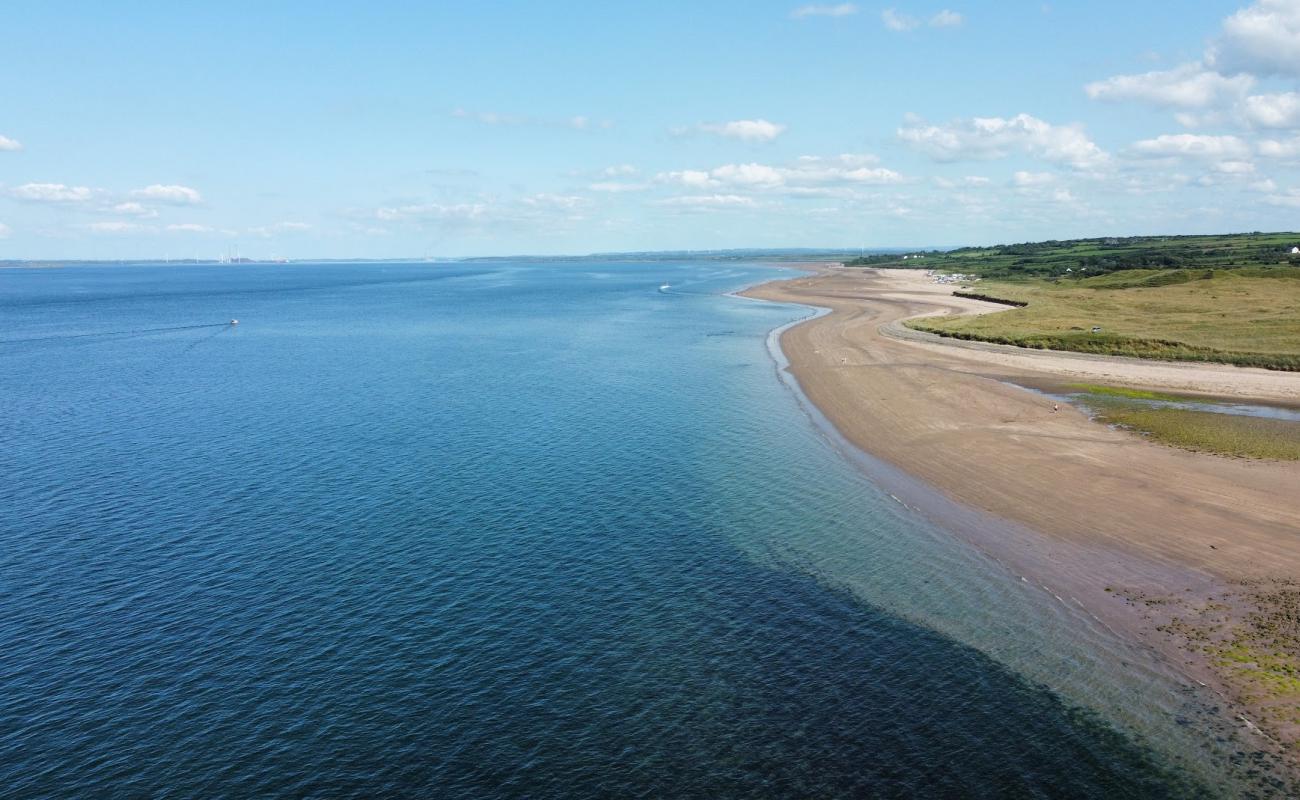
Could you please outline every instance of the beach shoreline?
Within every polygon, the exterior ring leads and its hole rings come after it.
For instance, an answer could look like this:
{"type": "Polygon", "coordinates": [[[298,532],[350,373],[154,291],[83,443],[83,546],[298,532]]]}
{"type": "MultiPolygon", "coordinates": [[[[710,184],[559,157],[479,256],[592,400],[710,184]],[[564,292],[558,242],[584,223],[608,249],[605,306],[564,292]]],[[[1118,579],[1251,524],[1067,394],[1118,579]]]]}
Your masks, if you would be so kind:
{"type": "Polygon", "coordinates": [[[955,297],[917,271],[822,268],[814,273],[747,288],[743,297],[826,309],[774,332],[797,391],[846,445],[868,456],[863,468],[901,502],[959,535],[1027,582],[1154,654],[1173,676],[1210,690],[1224,701],[1234,724],[1265,751],[1282,754],[1300,730],[1269,698],[1254,697],[1232,669],[1225,669],[1206,642],[1206,631],[1228,631],[1268,605],[1266,590],[1300,577],[1300,499],[1289,498],[1287,489],[1300,474],[1298,465],[1239,461],[1177,451],[1098,424],[1069,405],[1055,412],[1050,401],[1016,384],[1076,376],[1153,388],[1203,388],[1203,393],[1286,403],[1300,387],[1297,377],[1214,365],[1124,364],[1118,369],[1106,358],[1052,360],[1058,354],[964,347],[955,340],[899,335],[902,320],[919,315],[1003,309],[955,297]]]}

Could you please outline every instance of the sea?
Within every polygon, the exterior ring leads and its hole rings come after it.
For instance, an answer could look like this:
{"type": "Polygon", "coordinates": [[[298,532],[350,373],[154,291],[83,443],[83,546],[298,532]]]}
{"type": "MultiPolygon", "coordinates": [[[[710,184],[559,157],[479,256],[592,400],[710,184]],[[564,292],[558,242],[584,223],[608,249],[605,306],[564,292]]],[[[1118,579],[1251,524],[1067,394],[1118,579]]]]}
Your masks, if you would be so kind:
{"type": "Polygon", "coordinates": [[[1223,797],[1273,792],[1215,707],[1134,648],[890,495],[838,442],[781,371],[774,331],[813,310],[740,298],[737,289],[797,273],[772,265],[701,261],[571,262],[323,263],[209,265],[107,264],[0,270],[0,796],[20,798],[397,797],[446,798],[1223,797]]]}

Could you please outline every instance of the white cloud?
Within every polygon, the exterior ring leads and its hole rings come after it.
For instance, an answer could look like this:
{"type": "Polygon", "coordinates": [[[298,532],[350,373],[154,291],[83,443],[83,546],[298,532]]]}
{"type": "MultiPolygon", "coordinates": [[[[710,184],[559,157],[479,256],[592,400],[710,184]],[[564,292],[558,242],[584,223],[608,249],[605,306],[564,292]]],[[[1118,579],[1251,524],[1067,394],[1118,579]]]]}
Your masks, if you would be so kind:
{"type": "Polygon", "coordinates": [[[602,177],[611,178],[624,177],[637,174],[639,170],[634,166],[630,164],[619,164],[610,166],[603,169],[600,173],[602,177]]]}
{"type": "Polygon", "coordinates": [[[903,175],[893,170],[878,166],[875,156],[850,154],[833,157],[803,156],[788,166],[775,166],[753,163],[723,165],[710,170],[688,170],[660,173],[655,179],[662,183],[672,183],[695,189],[725,187],[748,190],[785,190],[792,193],[809,194],[810,190],[836,186],[897,184],[903,181],[903,175]]]}
{"type": "Polygon", "coordinates": [[[1041,172],[1018,171],[1013,174],[1012,182],[1016,187],[1023,188],[1042,186],[1054,182],[1055,177],[1052,173],[1041,172]]]}
{"type": "Polygon", "coordinates": [[[190,233],[212,233],[214,229],[206,225],[194,223],[180,223],[176,224],[169,224],[164,229],[169,232],[190,233]]]}
{"type": "Polygon", "coordinates": [[[1246,97],[1243,106],[1243,114],[1252,125],[1262,128],[1279,128],[1283,129],[1300,128],[1300,93],[1293,92],[1258,95],[1246,97]]]}
{"type": "Polygon", "coordinates": [[[1216,110],[1211,110],[1203,112],[1178,112],[1174,114],[1174,119],[1185,128],[1202,128],[1229,124],[1233,120],[1227,111],[1216,110]]]}
{"type": "Polygon", "coordinates": [[[1164,107],[1195,109],[1204,108],[1237,98],[1248,92],[1255,82],[1253,77],[1245,74],[1228,77],[1207,69],[1200,63],[1189,63],[1170,70],[1131,75],[1120,75],[1085,85],[1085,91],[1093,100],[1145,102],[1164,107]]]}
{"type": "Polygon", "coordinates": [[[0,239],[8,238],[12,234],[12,229],[7,225],[3,223],[0,223],[0,239]]]}
{"type": "Polygon", "coordinates": [[[523,198],[524,205],[534,208],[551,209],[566,211],[573,211],[583,206],[588,202],[586,198],[580,196],[549,194],[551,193],[541,193],[523,198]]]}
{"type": "Polygon", "coordinates": [[[1296,208],[1300,208],[1300,190],[1292,189],[1284,193],[1274,194],[1265,198],[1265,202],[1276,206],[1296,208]]]}
{"type": "Polygon", "coordinates": [[[897,134],[904,142],[940,161],[998,159],[1019,152],[1047,161],[1085,170],[1104,166],[1109,160],[1108,154],[1090,140],[1079,125],[1053,125],[1024,113],[1009,119],[993,117],[954,121],[945,125],[930,125],[914,120],[898,129],[897,134]]]}
{"type": "Polygon", "coordinates": [[[816,16],[833,17],[843,17],[858,13],[858,7],[850,2],[833,5],[807,5],[796,8],[791,13],[791,18],[800,19],[816,16]]]}
{"type": "Polygon", "coordinates": [[[93,190],[87,187],[72,186],[56,183],[28,183],[10,190],[10,195],[16,199],[34,202],[69,204],[85,203],[91,200],[94,195],[93,190]]]}
{"type": "Polygon", "coordinates": [[[773,123],[763,119],[740,120],[718,123],[703,123],[697,127],[700,131],[738,140],[753,142],[769,142],[778,137],[786,128],[784,124],[773,123]]]}
{"type": "Polygon", "coordinates": [[[842,154],[834,157],[804,156],[799,158],[792,167],[782,171],[787,182],[799,184],[816,184],[839,183],[879,185],[901,183],[904,176],[893,170],[878,166],[878,159],[874,156],[858,154],[842,154]]]}
{"type": "Polygon", "coordinates": [[[901,12],[894,8],[887,8],[881,12],[881,21],[887,29],[897,32],[904,32],[914,30],[925,24],[935,28],[957,27],[963,24],[965,20],[963,14],[947,9],[943,9],[924,22],[920,18],[901,12]]]}
{"type": "Polygon", "coordinates": [[[929,24],[933,27],[956,27],[964,24],[964,18],[962,14],[948,9],[944,9],[933,16],[930,20],[929,24]]]}
{"type": "Polygon", "coordinates": [[[156,210],[147,207],[138,202],[129,201],[115,204],[109,210],[113,213],[126,216],[134,216],[142,218],[151,218],[159,216],[156,210]]]}
{"type": "Polygon", "coordinates": [[[785,179],[781,170],[770,166],[755,163],[723,165],[711,171],[711,176],[714,180],[729,184],[750,187],[772,187],[781,185],[785,179]]]}
{"type": "Polygon", "coordinates": [[[88,224],[84,227],[92,233],[103,234],[123,234],[144,232],[154,230],[145,226],[132,222],[112,221],[110,222],[94,222],[88,224]]]}
{"type": "Polygon", "coordinates": [[[1252,162],[1243,160],[1225,160],[1214,163],[1211,168],[1215,172],[1224,175],[1236,176],[1249,175],[1253,174],[1256,168],[1252,162]]]}
{"type": "Polygon", "coordinates": [[[886,28],[893,31],[900,32],[913,30],[921,25],[920,20],[914,17],[899,12],[893,8],[886,8],[881,14],[882,21],[886,28]]]}
{"type": "Polygon", "coordinates": [[[22,150],[23,146],[19,141],[0,135],[0,152],[12,152],[22,150]]]}
{"type": "Polygon", "coordinates": [[[741,207],[748,208],[756,207],[757,203],[753,198],[734,194],[715,194],[711,195],[696,195],[673,197],[658,201],[658,205],[694,209],[708,209],[741,207]]]}
{"type": "Polygon", "coordinates": [[[1130,149],[1130,153],[1137,156],[1152,158],[1190,157],[1196,158],[1238,160],[1249,156],[1250,148],[1245,141],[1235,136],[1228,135],[1220,136],[1185,134],[1165,134],[1152,139],[1137,141],[1130,149]]]}
{"type": "Polygon", "coordinates": [[[684,186],[696,188],[705,188],[718,185],[719,181],[715,180],[708,171],[694,170],[684,170],[662,173],[656,177],[658,181],[678,183],[684,186]]]}
{"type": "Polygon", "coordinates": [[[1210,47],[1208,57],[1209,62],[1221,71],[1229,73],[1252,73],[1256,75],[1300,75],[1300,3],[1295,0],[1260,0],[1252,5],[1235,13],[1224,21],[1221,36],[1210,47]]]}
{"type": "Polygon", "coordinates": [[[452,221],[467,222],[482,220],[487,216],[488,206],[483,203],[471,203],[449,204],[427,203],[392,207],[382,207],[376,210],[375,217],[382,221],[413,221],[436,222],[452,221]]]}
{"type": "Polygon", "coordinates": [[[1300,137],[1295,137],[1289,140],[1261,140],[1257,145],[1257,152],[1263,157],[1279,159],[1300,159],[1300,137]]]}
{"type": "Polygon", "coordinates": [[[934,177],[933,181],[936,186],[946,189],[953,189],[961,187],[979,187],[991,185],[992,181],[988,177],[972,175],[970,176],[965,176],[959,179],[952,179],[941,177],[934,177]]]}
{"type": "Polygon", "coordinates": [[[1070,205],[1076,204],[1079,200],[1067,189],[1061,188],[1052,193],[1052,199],[1059,203],[1070,205]]]}
{"type": "Polygon", "coordinates": [[[181,205],[194,205],[203,202],[200,193],[192,188],[179,185],[170,185],[154,184],[131,192],[129,196],[148,202],[154,202],[181,205]]]}
{"type": "Polygon", "coordinates": [[[600,181],[588,185],[588,190],[603,193],[625,193],[641,191],[647,188],[647,185],[643,183],[633,183],[614,181],[600,181]]]}

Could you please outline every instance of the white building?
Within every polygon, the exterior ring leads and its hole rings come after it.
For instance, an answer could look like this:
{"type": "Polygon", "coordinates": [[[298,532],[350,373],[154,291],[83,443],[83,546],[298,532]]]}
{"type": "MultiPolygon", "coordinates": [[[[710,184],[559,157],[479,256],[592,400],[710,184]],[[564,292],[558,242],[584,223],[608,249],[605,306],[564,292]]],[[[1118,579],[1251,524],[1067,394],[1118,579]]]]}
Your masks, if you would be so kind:
{"type": "Polygon", "coordinates": [[[1290,253],[1293,255],[1300,255],[1300,246],[1296,246],[1291,249],[1290,253]]]}

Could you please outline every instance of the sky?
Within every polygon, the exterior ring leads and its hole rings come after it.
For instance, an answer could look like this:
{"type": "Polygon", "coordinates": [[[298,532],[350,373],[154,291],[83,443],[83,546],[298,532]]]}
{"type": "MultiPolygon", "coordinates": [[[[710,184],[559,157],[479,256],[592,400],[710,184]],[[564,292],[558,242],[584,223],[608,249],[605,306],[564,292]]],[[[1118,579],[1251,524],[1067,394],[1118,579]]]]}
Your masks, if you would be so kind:
{"type": "Polygon", "coordinates": [[[804,247],[865,248],[975,245],[1076,237],[1300,229],[1300,0],[1093,2],[728,2],[340,2],[104,3],[10,0],[0,16],[0,259],[214,258],[233,252],[255,258],[443,257],[687,249],[804,247]]]}

